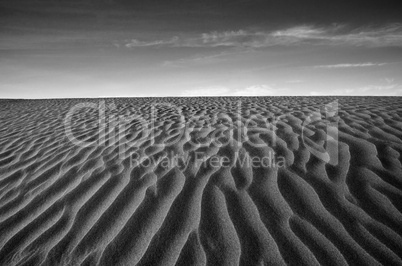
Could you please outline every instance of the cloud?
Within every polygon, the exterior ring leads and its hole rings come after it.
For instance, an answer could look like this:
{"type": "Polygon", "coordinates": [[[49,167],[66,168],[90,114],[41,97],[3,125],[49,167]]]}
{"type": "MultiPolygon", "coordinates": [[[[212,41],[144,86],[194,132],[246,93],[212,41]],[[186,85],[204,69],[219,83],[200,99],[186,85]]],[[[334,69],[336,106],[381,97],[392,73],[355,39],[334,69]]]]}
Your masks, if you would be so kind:
{"type": "Polygon", "coordinates": [[[311,25],[303,25],[271,31],[257,31],[243,30],[203,33],[198,35],[188,36],[174,37],[164,40],[141,41],[134,39],[124,44],[128,48],[136,47],[199,47],[203,48],[226,47],[259,48],[278,46],[311,45],[339,45],[354,46],[377,47],[389,47],[391,46],[402,47],[402,24],[392,24],[379,27],[362,27],[353,29],[343,25],[335,25],[323,27],[319,27],[311,25]]]}
{"type": "Polygon", "coordinates": [[[268,40],[270,33],[264,32],[257,32],[242,30],[230,31],[203,33],[195,36],[177,37],[165,40],[147,41],[141,41],[134,39],[128,43],[125,44],[126,47],[142,47],[146,46],[161,47],[161,46],[168,47],[178,47],[201,48],[231,47],[253,47],[251,48],[263,47],[269,45],[268,40]]]}
{"type": "Polygon", "coordinates": [[[391,46],[402,47],[402,24],[392,24],[379,27],[362,27],[353,29],[345,25],[335,24],[327,27],[305,26],[297,26],[282,30],[279,30],[271,34],[275,39],[275,44],[290,45],[310,44],[313,45],[339,45],[354,46],[377,47],[389,47],[391,46]]]}
{"type": "Polygon", "coordinates": [[[241,89],[234,91],[232,95],[237,96],[268,96],[272,95],[276,93],[276,90],[266,85],[256,85],[241,89]]]}
{"type": "Polygon", "coordinates": [[[254,85],[245,88],[239,89],[230,89],[224,86],[218,86],[202,87],[183,91],[181,96],[269,96],[273,95],[282,90],[275,89],[267,85],[254,85]]]}
{"type": "Polygon", "coordinates": [[[370,95],[385,96],[393,96],[402,95],[402,86],[398,84],[384,84],[380,85],[371,85],[363,87],[358,88],[357,91],[359,94],[366,93],[364,94],[369,93],[370,95]]]}
{"type": "Polygon", "coordinates": [[[326,68],[330,69],[335,68],[350,68],[363,67],[367,67],[382,66],[387,64],[385,63],[374,63],[368,62],[366,63],[360,63],[354,64],[346,63],[342,64],[326,65],[318,65],[313,67],[316,68],[326,68]]]}
{"type": "Polygon", "coordinates": [[[307,38],[312,38],[313,36],[318,37],[323,34],[326,33],[326,30],[321,28],[315,28],[311,26],[296,26],[298,27],[287,28],[289,29],[275,31],[272,35],[275,37],[286,37],[307,38]]]}
{"type": "Polygon", "coordinates": [[[173,45],[180,39],[176,36],[175,36],[171,38],[167,40],[166,40],[146,41],[140,41],[136,39],[133,39],[124,45],[128,48],[137,47],[143,47],[162,46],[168,46],[173,45]]]}
{"type": "Polygon", "coordinates": [[[386,78],[384,82],[374,85],[370,85],[359,87],[353,88],[339,89],[333,90],[329,93],[326,91],[311,91],[309,94],[312,96],[339,95],[354,95],[356,96],[361,95],[384,96],[402,96],[402,85],[395,83],[393,79],[388,79],[386,78]]]}
{"type": "Polygon", "coordinates": [[[393,78],[386,78],[388,77],[384,78],[384,81],[388,84],[394,83],[395,79],[393,78]]]}
{"type": "Polygon", "coordinates": [[[212,48],[217,47],[225,47],[248,46],[252,47],[258,45],[259,42],[263,42],[266,37],[266,33],[262,32],[251,32],[243,30],[239,30],[237,31],[231,31],[203,33],[198,35],[193,36],[181,37],[180,38],[176,36],[169,39],[163,40],[141,41],[134,39],[125,44],[126,47],[138,47],[153,46],[158,47],[162,46],[175,47],[190,47],[197,48],[208,47],[212,48]]]}
{"type": "Polygon", "coordinates": [[[182,92],[181,96],[218,96],[229,95],[230,93],[230,89],[226,87],[222,86],[211,86],[207,87],[201,87],[193,89],[186,90],[182,92]]]}

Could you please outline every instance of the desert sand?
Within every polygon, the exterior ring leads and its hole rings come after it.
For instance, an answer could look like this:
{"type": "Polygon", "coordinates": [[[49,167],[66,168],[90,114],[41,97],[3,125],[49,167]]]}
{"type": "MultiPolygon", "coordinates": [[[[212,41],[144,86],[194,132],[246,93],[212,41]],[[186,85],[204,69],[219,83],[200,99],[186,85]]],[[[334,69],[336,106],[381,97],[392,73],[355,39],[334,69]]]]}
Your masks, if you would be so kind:
{"type": "Polygon", "coordinates": [[[185,98],[55,99],[51,100],[0,100],[0,265],[402,265],[402,97],[197,97],[185,98]]]}

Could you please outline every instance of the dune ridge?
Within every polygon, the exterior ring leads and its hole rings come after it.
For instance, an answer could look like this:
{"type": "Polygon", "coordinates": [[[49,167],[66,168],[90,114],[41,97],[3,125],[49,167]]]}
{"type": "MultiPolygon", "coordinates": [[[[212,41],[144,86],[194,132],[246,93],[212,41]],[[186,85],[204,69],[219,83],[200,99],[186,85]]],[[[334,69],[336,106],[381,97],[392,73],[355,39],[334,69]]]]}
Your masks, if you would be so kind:
{"type": "Polygon", "coordinates": [[[0,100],[0,265],[402,265],[402,97],[196,97],[192,98],[154,98],[15,100],[0,100]],[[247,164],[254,159],[262,159],[257,166],[247,164]]]}

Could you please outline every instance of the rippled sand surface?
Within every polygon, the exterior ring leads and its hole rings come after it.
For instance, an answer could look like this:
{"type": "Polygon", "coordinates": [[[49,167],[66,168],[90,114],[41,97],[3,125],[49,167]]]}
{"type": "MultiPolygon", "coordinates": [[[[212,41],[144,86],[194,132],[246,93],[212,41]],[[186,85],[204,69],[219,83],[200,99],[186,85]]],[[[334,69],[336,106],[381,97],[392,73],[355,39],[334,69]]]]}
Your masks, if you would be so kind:
{"type": "Polygon", "coordinates": [[[402,97],[238,97],[202,98],[71,99],[49,100],[0,100],[0,265],[342,265],[402,265],[402,97]],[[270,165],[256,165],[242,164],[246,158],[270,158],[270,165]],[[215,158],[228,158],[227,164],[216,163],[215,158]]]}

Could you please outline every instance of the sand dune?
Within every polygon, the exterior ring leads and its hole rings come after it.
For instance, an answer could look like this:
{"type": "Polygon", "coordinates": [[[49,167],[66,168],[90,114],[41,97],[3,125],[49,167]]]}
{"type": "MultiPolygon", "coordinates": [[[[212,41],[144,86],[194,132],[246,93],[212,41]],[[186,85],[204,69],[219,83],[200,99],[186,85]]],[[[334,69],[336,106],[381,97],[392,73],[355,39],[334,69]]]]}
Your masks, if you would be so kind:
{"type": "Polygon", "coordinates": [[[402,98],[393,97],[201,97],[193,98],[75,99],[45,100],[0,100],[0,265],[402,265],[402,98]]]}

